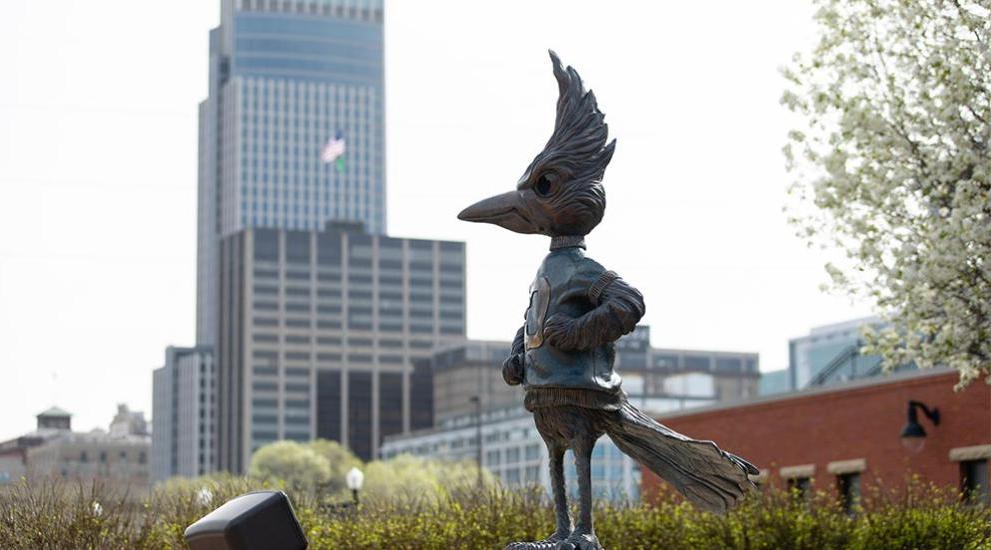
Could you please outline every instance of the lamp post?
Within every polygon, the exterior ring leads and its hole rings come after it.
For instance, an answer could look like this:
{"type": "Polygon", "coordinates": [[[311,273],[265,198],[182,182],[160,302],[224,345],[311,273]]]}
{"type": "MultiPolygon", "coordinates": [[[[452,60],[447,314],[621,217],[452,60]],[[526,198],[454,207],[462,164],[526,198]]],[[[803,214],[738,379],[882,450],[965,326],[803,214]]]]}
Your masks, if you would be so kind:
{"type": "Polygon", "coordinates": [[[359,504],[359,498],[358,494],[363,484],[364,479],[364,475],[362,471],[356,467],[352,467],[345,476],[347,486],[352,492],[353,501],[356,508],[359,504]]]}
{"type": "Polygon", "coordinates": [[[920,452],[924,446],[925,442],[926,432],[918,420],[917,410],[921,409],[927,418],[931,421],[934,426],[938,426],[940,422],[940,416],[939,409],[935,407],[931,409],[921,402],[911,400],[908,402],[907,421],[900,434],[902,445],[911,452],[916,453],[920,452]]]}
{"type": "Polygon", "coordinates": [[[483,486],[483,475],[482,471],[483,465],[482,461],[483,457],[482,444],[482,414],[481,399],[479,395],[471,396],[469,401],[475,404],[476,420],[476,455],[478,480],[477,482],[480,490],[483,486]]]}

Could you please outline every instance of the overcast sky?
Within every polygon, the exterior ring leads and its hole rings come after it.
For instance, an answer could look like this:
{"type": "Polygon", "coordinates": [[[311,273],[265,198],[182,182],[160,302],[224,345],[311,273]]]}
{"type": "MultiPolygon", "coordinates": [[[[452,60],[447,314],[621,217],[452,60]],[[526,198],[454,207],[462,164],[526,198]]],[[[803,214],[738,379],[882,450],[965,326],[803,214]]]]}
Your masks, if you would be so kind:
{"type": "MultiPolygon", "coordinates": [[[[618,145],[605,181],[609,205],[603,222],[588,239],[588,253],[644,291],[654,346],[759,352],[763,371],[787,366],[787,339],[806,333],[810,327],[870,314],[868,306],[821,293],[823,256],[796,239],[781,213],[788,181],[780,150],[792,121],[778,102],[784,82],[776,70],[813,41],[812,7],[804,1],[723,2],[387,0],[386,29],[389,232],[395,236],[455,239],[468,242],[468,333],[471,338],[510,339],[520,324],[530,282],[548,244],[546,237],[517,235],[493,226],[456,221],[461,207],[511,187],[551,133],[557,91],[545,50],[553,47],[594,89],[618,145]]],[[[219,20],[219,2],[212,0],[4,1],[0,3],[0,334],[0,440],[34,428],[34,415],[54,403],[73,412],[76,430],[107,425],[120,401],[150,413],[152,369],[162,365],[165,345],[194,343],[195,271],[196,105],[207,93],[207,33],[219,20]]]]}

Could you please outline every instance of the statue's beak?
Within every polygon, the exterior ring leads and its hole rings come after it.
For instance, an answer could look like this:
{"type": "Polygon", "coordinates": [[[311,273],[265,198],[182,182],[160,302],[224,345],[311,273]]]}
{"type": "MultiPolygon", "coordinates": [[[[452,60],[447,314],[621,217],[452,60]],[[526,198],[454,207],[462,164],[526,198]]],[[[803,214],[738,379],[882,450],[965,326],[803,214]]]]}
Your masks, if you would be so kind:
{"type": "Polygon", "coordinates": [[[462,221],[492,223],[518,233],[530,234],[537,232],[532,225],[530,218],[527,214],[527,208],[520,191],[513,191],[485,199],[474,204],[463,210],[457,217],[462,221]]]}

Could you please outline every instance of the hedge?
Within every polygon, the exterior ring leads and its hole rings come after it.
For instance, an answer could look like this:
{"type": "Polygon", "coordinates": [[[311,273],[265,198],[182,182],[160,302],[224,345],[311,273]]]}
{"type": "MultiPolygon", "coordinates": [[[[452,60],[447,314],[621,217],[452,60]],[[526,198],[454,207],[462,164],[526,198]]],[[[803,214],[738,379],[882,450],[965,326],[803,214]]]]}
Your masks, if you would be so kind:
{"type": "MultiPolygon", "coordinates": [[[[991,549],[991,514],[987,507],[966,505],[952,492],[919,486],[900,495],[869,496],[853,513],[847,513],[827,495],[819,494],[803,500],[795,495],[771,491],[756,494],[735,511],[723,516],[701,512],[675,498],[663,498],[652,504],[597,504],[595,515],[597,534],[605,547],[616,549],[861,549],[991,549]]],[[[170,483],[147,496],[130,495],[95,484],[83,485],[55,481],[34,483],[22,482],[0,488],[0,549],[81,548],[181,548],[184,527],[231,497],[259,488],[256,483],[235,476],[202,480],[170,483]]],[[[453,490],[443,497],[406,498],[364,503],[358,510],[336,507],[304,497],[292,498],[312,549],[372,548],[413,549],[502,548],[508,541],[538,539],[554,530],[551,504],[539,489],[515,491],[505,489],[473,490],[453,490]]]]}

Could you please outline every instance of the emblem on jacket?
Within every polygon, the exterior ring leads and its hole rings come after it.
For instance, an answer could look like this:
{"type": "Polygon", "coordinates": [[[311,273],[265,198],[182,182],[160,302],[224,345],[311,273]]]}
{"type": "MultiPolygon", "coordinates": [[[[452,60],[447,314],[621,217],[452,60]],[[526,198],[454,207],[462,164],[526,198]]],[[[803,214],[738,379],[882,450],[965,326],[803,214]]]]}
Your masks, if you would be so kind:
{"type": "Polygon", "coordinates": [[[545,277],[538,277],[530,286],[530,303],[526,312],[525,333],[527,350],[541,347],[543,340],[543,327],[550,301],[551,294],[549,280],[545,277]]]}

